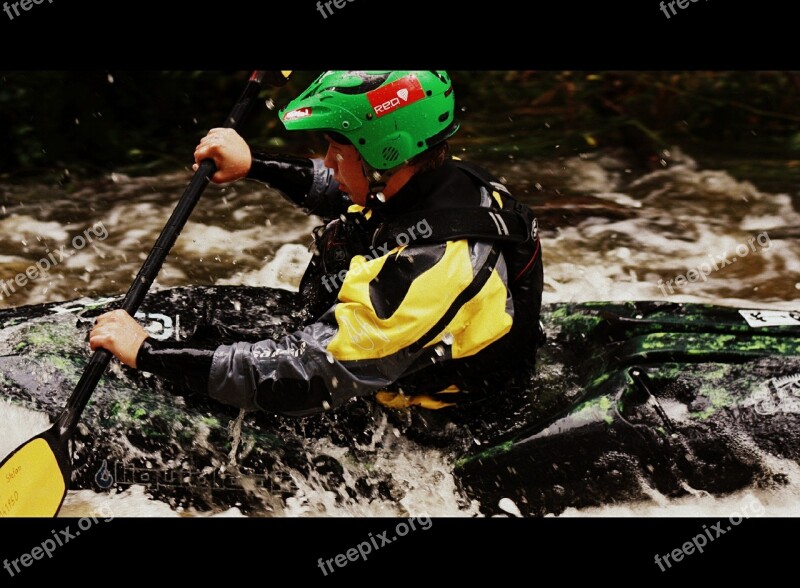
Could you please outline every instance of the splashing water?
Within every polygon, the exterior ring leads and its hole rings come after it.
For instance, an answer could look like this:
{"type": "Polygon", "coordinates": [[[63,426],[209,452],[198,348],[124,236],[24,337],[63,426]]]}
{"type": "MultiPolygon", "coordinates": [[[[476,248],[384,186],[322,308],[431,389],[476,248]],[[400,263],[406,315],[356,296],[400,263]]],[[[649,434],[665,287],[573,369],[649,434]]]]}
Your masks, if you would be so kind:
{"type": "MultiPolygon", "coordinates": [[[[507,179],[513,193],[538,208],[545,266],[545,302],[661,300],[796,310],[800,253],[790,228],[800,226],[800,219],[791,192],[767,192],[723,169],[701,169],[696,162],[673,149],[675,165],[658,171],[633,173],[623,158],[607,154],[540,162],[517,159],[491,170],[507,179]],[[764,231],[770,237],[737,261],[683,287],[663,290],[657,285],[736,248],[764,231]]],[[[1,278],[11,277],[88,226],[83,210],[103,211],[90,221],[102,221],[109,231],[108,240],[67,260],[48,277],[0,301],[0,307],[117,294],[126,287],[142,260],[140,255],[155,239],[173,204],[164,196],[180,193],[187,173],[183,172],[134,179],[122,176],[77,187],[73,195],[42,187],[21,195],[18,187],[4,189],[20,205],[10,206],[0,218],[1,278]],[[88,202],[80,212],[74,202],[88,202]],[[135,228],[125,221],[137,217],[135,228]]],[[[481,505],[464,497],[454,480],[452,458],[447,452],[420,445],[400,434],[385,418],[371,425],[369,442],[346,448],[326,437],[305,439],[303,450],[311,469],[289,468],[292,493],[281,501],[270,499],[263,516],[482,516],[481,505]],[[330,460],[342,465],[335,475],[324,472],[330,460]]],[[[170,257],[153,290],[185,284],[256,285],[296,290],[307,260],[310,229],[319,222],[291,209],[272,190],[252,184],[222,188],[214,186],[170,257]]],[[[690,495],[673,500],[645,487],[649,501],[569,510],[559,516],[727,516],[755,499],[769,516],[798,516],[800,469],[797,464],[756,450],[767,464],[790,481],[782,490],[747,490],[719,498],[687,489],[690,495]]],[[[244,516],[240,507],[206,510],[156,501],[146,486],[134,484],[120,492],[69,491],[62,516],[80,516],[106,505],[118,516],[244,516]]],[[[49,426],[46,415],[0,400],[0,456],[49,426]]],[[[230,422],[231,450],[223,454],[207,436],[197,436],[196,443],[221,459],[233,472],[252,451],[252,441],[245,440],[249,422],[242,413],[230,422]]],[[[175,464],[131,445],[124,450],[166,468],[175,464]]],[[[498,506],[512,517],[520,511],[509,497],[498,506]]]]}

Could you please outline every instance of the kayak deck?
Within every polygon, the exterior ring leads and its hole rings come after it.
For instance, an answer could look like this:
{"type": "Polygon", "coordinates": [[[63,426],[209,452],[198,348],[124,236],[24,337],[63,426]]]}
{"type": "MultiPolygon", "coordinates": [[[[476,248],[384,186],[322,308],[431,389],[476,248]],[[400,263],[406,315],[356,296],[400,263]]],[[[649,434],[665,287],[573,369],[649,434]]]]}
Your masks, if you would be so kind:
{"type": "MultiPolygon", "coordinates": [[[[279,511],[279,504],[297,490],[290,471],[315,472],[334,488],[343,485],[343,465],[331,455],[308,455],[307,438],[328,437],[355,459],[371,459],[362,448],[369,445],[376,421],[385,418],[403,434],[420,444],[437,446],[452,456],[455,477],[466,495],[479,501],[485,514],[499,512],[498,501],[511,498],[524,515],[557,514],[568,508],[647,498],[649,488],[674,497],[693,489],[719,494],[754,485],[786,483],[786,475],[771,465],[776,457],[797,462],[800,457],[799,417],[800,321],[787,312],[784,324],[752,328],[740,310],[709,305],[655,302],[615,303],[545,304],[542,317],[549,340],[539,353],[536,369],[504,390],[461,407],[439,411],[386,409],[369,399],[359,399],[322,416],[293,419],[252,412],[245,419],[235,467],[227,459],[233,447],[228,425],[239,412],[198,395],[178,395],[169,383],[118,365],[107,372],[88,407],[74,445],[74,488],[104,489],[94,477],[105,463],[124,464],[114,479],[116,489],[148,481],[149,492],[171,504],[202,509],[237,504],[245,513],[262,514],[279,511]],[[158,466],[160,474],[147,473],[147,462],[158,466]],[[187,472],[193,483],[175,481],[187,472]]],[[[115,300],[101,299],[0,310],[0,386],[2,398],[56,416],[77,381],[89,355],[86,338],[94,317],[112,307],[115,300]]],[[[155,292],[146,298],[139,317],[158,339],[205,338],[214,342],[279,337],[300,325],[304,316],[298,296],[287,291],[244,287],[188,287],[155,292]]],[[[348,493],[393,494],[391,482],[371,479],[346,484],[348,493]]]]}

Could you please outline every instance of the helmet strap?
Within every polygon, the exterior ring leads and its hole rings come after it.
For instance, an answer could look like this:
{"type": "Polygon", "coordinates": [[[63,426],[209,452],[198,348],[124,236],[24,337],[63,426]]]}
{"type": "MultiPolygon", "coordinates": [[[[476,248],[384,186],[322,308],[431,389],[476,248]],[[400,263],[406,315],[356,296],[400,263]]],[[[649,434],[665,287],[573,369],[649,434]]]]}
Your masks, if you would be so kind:
{"type": "Polygon", "coordinates": [[[361,162],[363,171],[369,183],[369,191],[366,201],[366,206],[374,208],[382,206],[385,202],[384,192],[389,181],[394,174],[397,168],[380,171],[368,165],[362,158],[361,162]]]}

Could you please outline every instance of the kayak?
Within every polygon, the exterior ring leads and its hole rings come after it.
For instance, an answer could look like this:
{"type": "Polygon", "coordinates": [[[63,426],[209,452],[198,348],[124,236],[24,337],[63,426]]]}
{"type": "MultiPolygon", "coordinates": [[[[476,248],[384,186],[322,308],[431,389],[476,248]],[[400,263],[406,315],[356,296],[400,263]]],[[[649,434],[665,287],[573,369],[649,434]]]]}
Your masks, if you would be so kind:
{"type": "MultiPolygon", "coordinates": [[[[281,514],[284,503],[298,492],[297,474],[312,476],[345,500],[350,497],[394,499],[401,493],[388,475],[365,474],[354,480],[348,474],[346,461],[360,461],[368,473],[378,425],[385,422],[418,445],[438,448],[449,456],[457,487],[487,515],[507,513],[509,501],[522,516],[558,515],[568,509],[649,499],[654,490],[669,498],[699,492],[722,495],[750,487],[778,487],[789,483],[786,467],[800,458],[800,312],[644,301],[544,304],[542,320],[548,340],[538,353],[536,367],[497,392],[451,409],[388,409],[371,398],[359,398],[324,414],[297,419],[262,413],[240,413],[203,396],[182,391],[158,378],[117,364],[103,377],[86,410],[72,444],[73,488],[118,492],[137,484],[146,486],[149,494],[177,509],[220,510],[234,505],[247,515],[281,514]],[[312,451],[309,439],[327,438],[345,451],[339,453],[312,451]]],[[[90,354],[87,341],[94,317],[115,307],[121,298],[105,297],[0,310],[0,399],[56,418],[79,379],[90,354]]],[[[155,339],[219,343],[281,337],[301,324],[305,316],[298,294],[284,290],[236,286],[192,286],[149,293],[136,316],[155,339]]]]}
{"type": "Polygon", "coordinates": [[[800,456],[800,312],[729,308],[710,305],[655,302],[633,302],[624,304],[594,303],[556,305],[545,308],[544,320],[551,342],[543,348],[539,367],[525,392],[530,400],[517,403],[516,423],[494,436],[489,443],[456,461],[458,480],[484,505],[497,505],[502,498],[510,498],[525,515],[543,515],[576,508],[650,500],[655,492],[671,498],[704,493],[719,496],[747,488],[774,488],[789,484],[788,471],[800,456]]]}

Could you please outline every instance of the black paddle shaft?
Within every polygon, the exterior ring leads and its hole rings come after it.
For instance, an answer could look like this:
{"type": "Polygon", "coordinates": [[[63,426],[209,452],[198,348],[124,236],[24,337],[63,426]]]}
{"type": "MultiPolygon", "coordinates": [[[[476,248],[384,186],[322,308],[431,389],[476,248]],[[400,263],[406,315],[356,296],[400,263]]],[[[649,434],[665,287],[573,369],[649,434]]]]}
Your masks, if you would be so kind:
{"type": "MultiPolygon", "coordinates": [[[[216,164],[212,159],[202,161],[183,194],[125,297],[121,308],[133,316],[140,306],[163,264],[213,175],[216,171],[216,164]]],[[[70,437],[88,401],[113,356],[108,350],[100,348],[94,352],[64,410],[55,422],[60,436],[70,437]]],[[[251,77],[238,102],[234,107],[225,122],[224,127],[236,129],[246,117],[254,105],[263,83],[268,82],[274,85],[279,85],[288,79],[280,72],[255,71],[251,77]]]]}

